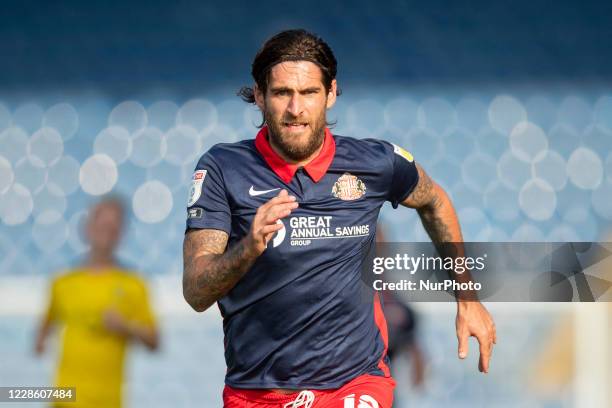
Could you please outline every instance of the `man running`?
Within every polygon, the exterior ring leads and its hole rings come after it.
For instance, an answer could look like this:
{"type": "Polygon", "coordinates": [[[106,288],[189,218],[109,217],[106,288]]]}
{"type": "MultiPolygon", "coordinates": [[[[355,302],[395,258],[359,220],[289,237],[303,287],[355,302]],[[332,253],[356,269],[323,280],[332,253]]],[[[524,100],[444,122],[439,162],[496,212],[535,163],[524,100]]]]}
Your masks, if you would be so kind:
{"type": "MultiPolygon", "coordinates": [[[[271,37],[258,52],[252,64],[253,88],[244,87],[240,93],[246,101],[257,104],[264,117],[263,126],[254,139],[214,146],[199,160],[192,181],[185,234],[183,291],[186,301],[199,312],[217,303],[223,317],[227,370],[223,395],[224,407],[316,407],[320,408],[391,407],[394,383],[388,368],[386,325],[378,295],[360,279],[363,257],[374,245],[377,216],[384,201],[416,209],[433,243],[463,241],[458,220],[449,197],[402,148],[384,141],[371,139],[360,140],[332,134],[326,126],[326,111],[334,105],[338,92],[336,77],[337,63],[331,48],[321,39],[305,30],[288,30],[271,37]]],[[[457,300],[457,324],[460,358],[467,356],[468,336],[476,336],[480,344],[480,370],[487,372],[495,331],[491,316],[478,301],[457,300]]]]}

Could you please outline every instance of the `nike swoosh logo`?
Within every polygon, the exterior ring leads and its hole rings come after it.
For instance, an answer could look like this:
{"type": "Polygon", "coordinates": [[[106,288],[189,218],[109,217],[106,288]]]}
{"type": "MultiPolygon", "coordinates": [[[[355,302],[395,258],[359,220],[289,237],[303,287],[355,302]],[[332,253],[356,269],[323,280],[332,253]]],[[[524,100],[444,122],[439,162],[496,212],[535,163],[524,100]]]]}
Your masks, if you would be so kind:
{"type": "Polygon", "coordinates": [[[269,193],[280,189],[281,188],[277,188],[268,190],[256,190],[255,191],[254,186],[251,186],[249,190],[249,195],[252,196],[257,196],[269,193]]]}

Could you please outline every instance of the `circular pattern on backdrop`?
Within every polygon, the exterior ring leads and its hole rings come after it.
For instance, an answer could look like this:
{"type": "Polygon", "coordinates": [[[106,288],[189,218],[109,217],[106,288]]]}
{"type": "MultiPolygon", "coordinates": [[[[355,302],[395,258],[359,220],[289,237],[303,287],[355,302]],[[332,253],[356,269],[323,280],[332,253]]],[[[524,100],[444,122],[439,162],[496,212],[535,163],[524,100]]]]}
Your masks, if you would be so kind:
{"type": "Polygon", "coordinates": [[[67,201],[62,190],[54,184],[47,184],[38,192],[33,197],[34,205],[32,214],[34,218],[47,211],[52,211],[61,215],[65,212],[67,205],[67,201]]]}
{"type": "Polygon", "coordinates": [[[0,155],[4,157],[11,162],[15,163],[27,155],[28,135],[22,128],[12,126],[8,128],[0,133],[0,155]]]}
{"type": "Polygon", "coordinates": [[[387,126],[392,128],[401,132],[406,132],[417,125],[417,115],[418,105],[413,100],[406,98],[397,98],[388,102],[385,107],[385,117],[387,126]]]}
{"type": "Polygon", "coordinates": [[[541,128],[534,124],[529,122],[520,122],[515,126],[511,132],[509,141],[512,152],[520,159],[524,161],[532,161],[540,155],[545,153],[548,147],[548,142],[546,136],[541,128]]]}
{"type": "Polygon", "coordinates": [[[432,166],[427,169],[428,174],[430,174],[432,178],[448,192],[455,184],[461,180],[461,168],[457,160],[453,160],[446,155],[444,159],[437,162],[432,166]]]}
{"type": "Polygon", "coordinates": [[[603,165],[599,156],[593,151],[584,147],[578,147],[570,156],[567,163],[567,173],[572,183],[582,189],[587,189],[591,190],[597,188],[602,181],[603,175],[603,165]]]}
{"type": "Polygon", "coordinates": [[[478,207],[466,207],[458,211],[458,215],[461,222],[461,226],[462,232],[466,241],[476,241],[476,238],[482,231],[491,227],[487,217],[478,207]]]}
{"type": "Polygon", "coordinates": [[[71,139],[77,131],[79,126],[79,119],[78,114],[74,107],[67,103],[59,103],[48,109],[45,113],[42,120],[43,126],[53,128],[58,131],[64,141],[71,139]]]}
{"type": "Polygon", "coordinates": [[[545,237],[543,232],[537,227],[529,223],[524,223],[517,228],[512,235],[511,239],[515,242],[540,242],[545,241],[545,237]]]}
{"type": "Polygon", "coordinates": [[[212,129],[217,124],[218,116],[216,108],[211,102],[203,99],[192,99],[184,104],[179,110],[177,116],[177,124],[186,125],[190,126],[199,131],[206,131],[212,129]]]}
{"type": "Polygon", "coordinates": [[[177,166],[194,162],[201,153],[200,138],[198,132],[192,127],[182,125],[171,129],[165,134],[167,150],[165,156],[166,161],[177,166]]]}
{"type": "Polygon", "coordinates": [[[0,218],[5,225],[16,225],[21,224],[27,220],[31,213],[33,208],[33,203],[30,191],[23,185],[15,183],[3,194],[0,197],[0,218]]]}
{"type": "Polygon", "coordinates": [[[15,182],[22,185],[34,193],[40,189],[45,183],[47,179],[45,165],[35,157],[25,157],[18,161],[14,168],[15,182]]]}
{"type": "Polygon", "coordinates": [[[562,155],[566,160],[570,155],[577,146],[578,146],[580,137],[577,131],[571,126],[560,123],[553,126],[548,133],[549,137],[549,147],[562,155]]]}
{"type": "Polygon", "coordinates": [[[80,164],[74,157],[67,155],[63,156],[49,167],[47,171],[47,183],[55,185],[62,191],[64,195],[68,195],[74,192],[79,186],[79,176],[80,164]]]}
{"type": "Polygon", "coordinates": [[[125,162],[132,152],[132,141],[129,133],[125,128],[118,126],[112,126],[104,129],[97,135],[94,143],[93,150],[95,154],[105,154],[112,158],[115,163],[119,165],[125,162]]]}
{"type": "Polygon", "coordinates": [[[559,225],[556,225],[549,233],[546,238],[546,241],[551,242],[576,242],[581,241],[580,237],[576,230],[571,226],[567,224],[563,224],[559,225]]]}
{"type": "Polygon", "coordinates": [[[489,106],[488,113],[489,122],[493,128],[506,135],[510,133],[513,128],[519,123],[527,120],[527,114],[525,109],[519,101],[513,97],[508,95],[497,95],[492,101],[489,106]]]}
{"type": "Polygon", "coordinates": [[[531,163],[521,160],[510,151],[506,151],[497,162],[497,173],[499,180],[503,182],[508,187],[514,190],[520,190],[525,183],[531,178],[531,163]]]}
{"type": "Polygon", "coordinates": [[[420,105],[417,111],[417,121],[420,127],[425,127],[433,130],[439,134],[443,133],[448,129],[456,124],[456,113],[453,107],[449,102],[442,98],[435,97],[425,99],[420,105]]]}
{"type": "Polygon", "coordinates": [[[480,242],[508,242],[509,238],[508,234],[502,228],[492,226],[488,226],[483,228],[478,234],[475,238],[475,241],[480,242]]]}
{"type": "MultiPolygon", "coordinates": [[[[570,216],[564,218],[568,225],[572,227],[581,238],[577,241],[590,242],[596,241],[600,238],[599,231],[599,226],[603,224],[597,217],[596,213],[587,206],[586,206],[580,210],[577,209],[573,211],[574,213],[583,212],[580,214],[567,214],[570,216]]],[[[603,230],[607,229],[605,226],[603,230]]]]}
{"type": "Polygon", "coordinates": [[[442,142],[432,130],[423,128],[417,128],[410,132],[408,136],[408,142],[405,148],[411,152],[417,162],[420,162],[428,165],[432,165],[442,157],[444,151],[442,142]]]}
{"type": "Polygon", "coordinates": [[[545,130],[549,129],[556,121],[557,107],[553,101],[547,97],[538,95],[531,97],[526,101],[525,106],[528,114],[529,120],[545,130]]]}
{"type": "Polygon", "coordinates": [[[576,217],[584,213],[580,209],[586,209],[590,212],[591,191],[578,188],[572,183],[567,183],[563,189],[557,192],[557,213],[565,220],[572,220],[577,221],[576,217]]]}
{"type": "Polygon", "coordinates": [[[476,150],[475,145],[475,140],[471,132],[465,129],[453,127],[444,135],[444,150],[446,151],[446,155],[451,158],[455,162],[459,162],[459,163],[476,150]]]}
{"type": "Polygon", "coordinates": [[[602,153],[612,151],[612,131],[604,126],[598,125],[593,125],[587,127],[584,132],[582,138],[582,142],[583,146],[592,149],[593,151],[602,153]]]}
{"type": "Polygon", "coordinates": [[[511,221],[515,219],[519,216],[519,212],[518,199],[516,191],[510,189],[499,181],[495,181],[488,186],[484,193],[484,203],[488,213],[491,214],[494,219],[501,221],[511,221]]]}
{"type": "Polygon", "coordinates": [[[606,182],[600,184],[600,186],[593,191],[591,199],[593,208],[598,215],[603,218],[607,220],[612,221],[612,183],[606,182]]]}
{"type": "Polygon", "coordinates": [[[60,249],[64,244],[68,237],[68,225],[60,213],[52,210],[47,210],[38,215],[35,220],[32,229],[32,238],[36,246],[44,253],[52,253],[60,249]]]}
{"type": "Polygon", "coordinates": [[[221,143],[234,142],[238,140],[238,135],[236,131],[232,128],[228,126],[222,125],[218,125],[213,128],[209,131],[200,133],[201,144],[201,148],[203,152],[211,148],[215,143],[221,143]]]}
{"type": "Polygon", "coordinates": [[[227,99],[216,105],[218,114],[218,123],[230,124],[232,127],[239,128],[252,125],[247,121],[248,115],[248,110],[251,110],[252,105],[246,104],[242,101],[235,98],[227,99]]]}
{"type": "Polygon", "coordinates": [[[38,105],[33,103],[27,103],[20,106],[13,112],[13,118],[12,122],[14,126],[20,127],[30,134],[40,128],[42,124],[42,120],[44,112],[42,108],[38,105]]]}
{"type": "Polygon", "coordinates": [[[468,98],[462,98],[456,106],[457,125],[472,131],[479,131],[487,122],[487,106],[481,101],[475,98],[466,97],[468,98]]]}
{"type": "Polygon", "coordinates": [[[478,133],[476,136],[477,145],[480,150],[489,154],[495,157],[500,157],[504,152],[508,150],[508,143],[507,136],[487,125],[485,125],[478,133]]]}
{"type": "Polygon", "coordinates": [[[4,157],[0,156],[0,194],[4,193],[10,187],[14,180],[14,174],[11,163],[4,157]]]}
{"type": "Polygon", "coordinates": [[[488,185],[496,179],[496,163],[495,159],[487,154],[480,152],[473,153],[464,160],[461,166],[462,174],[462,178],[465,184],[472,190],[481,194],[486,189],[488,185]]]}
{"type": "MultiPolygon", "coordinates": [[[[13,240],[9,239],[7,235],[0,233],[0,267],[1,269],[2,264],[4,263],[11,252],[14,251],[14,244],[13,240]]],[[[3,272],[0,268],[0,274],[3,272]]]]}
{"type": "Polygon", "coordinates": [[[117,181],[118,175],[117,167],[114,161],[108,155],[102,154],[95,154],[86,159],[82,165],[79,172],[79,183],[83,191],[88,194],[96,196],[105,194],[112,190],[117,181]]]}
{"type": "Polygon", "coordinates": [[[147,126],[148,119],[146,110],[144,108],[139,102],[133,101],[125,101],[116,106],[110,113],[108,123],[111,126],[120,126],[126,129],[130,133],[135,132],[147,126]]]}
{"type": "Polygon", "coordinates": [[[148,127],[135,133],[132,140],[132,151],[130,157],[131,162],[140,167],[146,168],[151,167],[160,162],[165,155],[167,146],[166,141],[163,134],[158,128],[148,127]]]}
{"type": "Polygon", "coordinates": [[[362,100],[359,100],[348,107],[346,114],[346,119],[350,127],[367,129],[371,133],[375,133],[384,123],[385,116],[384,107],[377,101],[370,99],[366,99],[362,100]]]}
{"type": "Polygon", "coordinates": [[[171,192],[166,185],[156,180],[152,180],[146,182],[139,187],[134,194],[132,201],[132,206],[134,213],[139,220],[146,223],[157,223],[164,220],[169,214],[173,206],[173,200],[171,192]]]}
{"type": "Polygon", "coordinates": [[[600,124],[605,126],[612,131],[612,96],[608,95],[604,95],[598,99],[595,105],[595,121],[600,124]]]}
{"type": "Polygon", "coordinates": [[[62,156],[64,147],[62,138],[58,131],[49,127],[44,127],[35,132],[31,137],[28,143],[27,152],[29,157],[35,157],[47,166],[51,164],[62,156]]]}
{"type": "Polygon", "coordinates": [[[590,106],[585,100],[576,96],[569,96],[562,101],[560,105],[557,118],[558,122],[568,124],[579,130],[583,129],[593,120],[593,114],[590,106]]]}
{"type": "MultiPolygon", "coordinates": [[[[189,164],[184,167],[178,167],[172,164],[166,162],[162,162],[146,170],[146,180],[158,180],[166,185],[174,191],[187,183],[191,185],[191,177],[193,173],[194,163],[189,164]]],[[[141,180],[135,188],[143,182],[141,180]]],[[[182,198],[187,195],[186,191],[182,198]]]]}
{"type": "Polygon", "coordinates": [[[548,150],[543,153],[545,154],[540,154],[536,161],[533,162],[532,167],[532,174],[534,178],[539,178],[545,180],[553,187],[555,191],[559,191],[563,189],[567,182],[566,162],[560,154],[552,150],[548,150]]]}
{"type": "MultiPolygon", "coordinates": [[[[602,219],[612,220],[612,152],[612,132],[612,96],[601,96],[594,107],[594,115],[590,112],[590,102],[580,98],[566,98],[558,111],[556,107],[560,99],[532,98],[525,103],[531,123],[546,131],[553,123],[556,115],[565,116],[562,124],[557,124],[544,138],[553,150],[542,147],[540,134],[534,139],[513,131],[508,140],[500,129],[490,131],[500,138],[474,138],[482,151],[496,158],[505,151],[493,153],[494,147],[511,145],[513,154],[507,151],[502,158],[519,166],[503,166],[500,159],[500,182],[489,183],[482,196],[488,217],[501,221],[516,219],[519,203],[519,189],[524,200],[528,195],[527,185],[531,178],[540,179],[551,187],[556,198],[555,210],[564,220],[563,225],[550,221],[543,227],[547,237],[569,235],[571,229],[583,240],[585,236],[583,222],[575,218],[587,217],[591,222],[602,223],[602,219]],[[582,207],[572,207],[562,216],[563,191],[571,187],[584,195],[582,207]],[[534,109],[542,103],[547,101],[545,109],[534,109]],[[530,169],[529,174],[523,172],[525,165],[530,169]],[[519,186],[514,191],[507,184],[519,186]],[[507,160],[509,154],[515,160],[507,160]],[[583,214],[573,218],[574,213],[583,214]]],[[[42,114],[34,103],[20,106],[16,123],[31,127],[34,132],[29,142],[27,132],[11,124],[12,114],[0,104],[0,214],[3,223],[9,212],[12,225],[27,223],[18,229],[31,231],[34,240],[34,229],[26,222],[31,214],[35,224],[41,224],[45,211],[62,213],[62,205],[55,204],[67,201],[63,196],[74,192],[79,185],[83,165],[71,156],[62,155],[64,142],[78,132],[79,116],[70,104],[56,104],[42,114]],[[18,203],[26,207],[6,211],[6,197],[18,194],[25,198],[18,203]],[[46,132],[41,125],[56,131],[61,143],[47,143],[49,138],[34,135],[46,132]],[[29,111],[34,114],[30,119],[23,113],[29,111]],[[52,149],[61,146],[59,154],[52,149]],[[28,214],[28,195],[31,206],[28,214]],[[40,205],[41,200],[51,204],[40,205]],[[58,202],[50,200],[59,196],[58,202]],[[35,126],[37,118],[42,121],[35,126]]],[[[258,124],[260,115],[256,108],[233,99],[211,107],[217,114],[213,129],[204,124],[204,132],[176,125],[179,107],[171,101],[161,101],[151,105],[145,113],[145,125],[153,125],[165,134],[167,149],[159,154],[167,163],[147,166],[147,177],[168,187],[176,177],[160,178],[173,165],[191,167],[187,163],[196,159],[214,141],[225,141],[234,137],[251,111],[258,124]],[[187,149],[193,141],[193,132],[197,133],[197,143],[207,142],[203,149],[187,149]],[[218,127],[219,119],[235,127],[218,127]],[[182,127],[190,130],[188,136],[179,131],[182,127]],[[187,158],[190,152],[195,158],[187,158]]],[[[426,109],[425,101],[420,107],[410,99],[397,99],[390,102],[381,99],[373,102],[383,108],[384,122],[370,123],[366,120],[360,128],[367,129],[385,122],[387,129],[400,129],[405,137],[416,126],[417,110],[423,123],[430,123],[428,119],[439,112],[434,109],[426,109]]],[[[472,131],[485,124],[493,104],[488,106],[476,98],[463,98],[455,107],[456,123],[472,131]]],[[[105,150],[94,144],[94,152],[109,155],[115,167],[132,155],[131,138],[137,136],[117,126],[121,135],[107,144],[112,148],[105,150]]],[[[450,145],[446,140],[450,133],[443,136],[443,161],[460,156],[459,165],[476,149],[472,143],[450,145]]],[[[524,223],[529,238],[543,235],[539,228],[524,223]]],[[[131,191],[144,187],[142,176],[131,191]]],[[[360,124],[369,112],[365,112],[363,117],[359,115],[354,119],[360,124]]],[[[86,248],[80,239],[80,245],[73,243],[71,247],[86,248]]],[[[551,203],[546,193],[538,198],[551,203]]],[[[406,142],[406,148],[415,152],[415,148],[406,142]]],[[[477,237],[488,236],[482,229],[477,237]]],[[[107,109],[102,118],[110,118],[107,109]]],[[[485,183],[476,183],[477,187],[484,187],[485,183]]],[[[170,209],[176,201],[174,195],[170,209]]],[[[73,239],[70,231],[68,242],[73,239]]],[[[432,133],[437,140],[441,136],[432,133]]],[[[457,178],[463,173],[456,171],[457,178]]],[[[136,171],[143,172],[129,164],[136,171]]]]}
{"type": "Polygon", "coordinates": [[[149,126],[155,127],[163,131],[166,131],[176,125],[176,119],[179,108],[177,104],[171,101],[164,100],[153,103],[147,110],[148,122],[149,126]]]}
{"type": "Polygon", "coordinates": [[[525,184],[519,193],[519,205],[523,212],[530,218],[537,221],[543,221],[552,217],[556,208],[557,202],[555,191],[546,181],[539,179],[532,179],[525,183],[525,184]]]}

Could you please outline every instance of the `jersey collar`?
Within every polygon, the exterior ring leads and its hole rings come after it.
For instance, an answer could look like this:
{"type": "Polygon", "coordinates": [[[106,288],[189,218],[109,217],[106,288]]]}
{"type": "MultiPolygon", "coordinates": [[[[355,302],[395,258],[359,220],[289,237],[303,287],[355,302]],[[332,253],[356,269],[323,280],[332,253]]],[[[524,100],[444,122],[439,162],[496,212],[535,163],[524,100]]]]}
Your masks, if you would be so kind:
{"type": "MultiPolygon", "coordinates": [[[[289,183],[298,169],[297,165],[288,163],[274,151],[270,145],[267,137],[268,129],[265,125],[258,133],[255,139],[255,146],[266,162],[271,168],[285,183],[289,183]]],[[[318,155],[304,167],[306,171],[315,182],[319,182],[328,170],[335,155],[335,141],[329,129],[325,127],[325,135],[322,148],[318,155]]]]}

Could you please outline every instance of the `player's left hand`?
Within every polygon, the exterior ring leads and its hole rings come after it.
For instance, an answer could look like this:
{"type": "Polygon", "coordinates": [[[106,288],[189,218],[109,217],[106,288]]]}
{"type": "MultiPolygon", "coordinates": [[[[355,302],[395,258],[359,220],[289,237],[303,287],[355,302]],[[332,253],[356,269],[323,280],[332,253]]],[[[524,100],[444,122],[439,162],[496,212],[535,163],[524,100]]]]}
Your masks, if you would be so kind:
{"type": "Polygon", "coordinates": [[[488,373],[489,367],[489,363],[493,346],[497,342],[495,325],[491,316],[484,306],[479,301],[459,301],[457,305],[456,329],[459,346],[458,350],[459,358],[463,359],[467,357],[468,351],[468,344],[470,336],[476,337],[479,343],[480,355],[478,367],[480,372],[488,373]]]}

